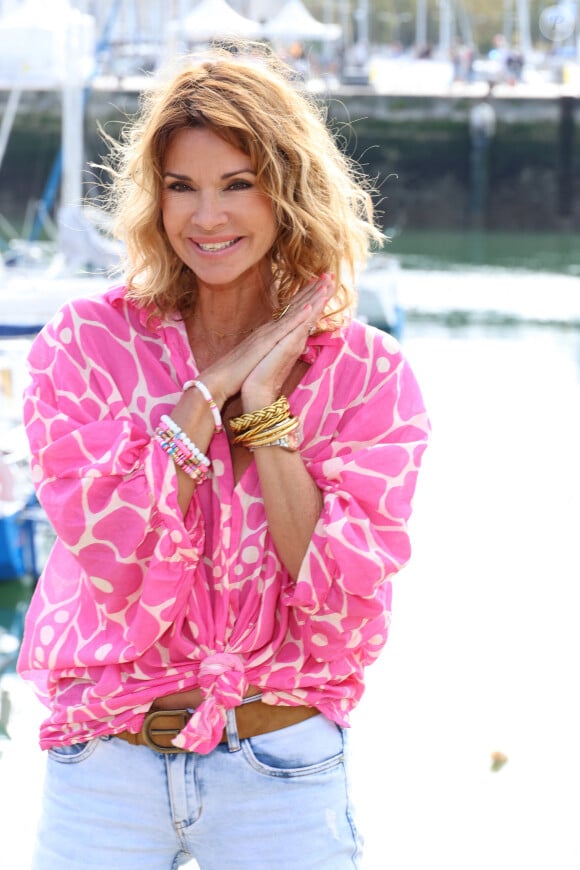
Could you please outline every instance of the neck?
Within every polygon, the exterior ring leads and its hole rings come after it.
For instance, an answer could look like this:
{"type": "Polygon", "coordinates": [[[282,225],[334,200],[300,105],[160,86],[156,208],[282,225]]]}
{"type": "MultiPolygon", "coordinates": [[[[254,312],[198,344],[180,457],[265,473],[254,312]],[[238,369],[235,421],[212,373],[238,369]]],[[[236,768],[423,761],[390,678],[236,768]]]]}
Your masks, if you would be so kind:
{"type": "Polygon", "coordinates": [[[207,337],[215,343],[227,339],[242,339],[263,323],[267,322],[272,316],[272,312],[262,296],[250,299],[244,298],[238,295],[230,300],[216,299],[215,295],[209,298],[199,295],[195,310],[191,318],[191,328],[197,337],[207,337]]]}
{"type": "Polygon", "coordinates": [[[253,332],[256,327],[252,326],[242,330],[222,332],[209,326],[203,327],[204,330],[212,335],[221,340],[228,338],[233,338],[242,337],[253,332]]]}
{"type": "Polygon", "coordinates": [[[236,312],[237,316],[226,318],[210,317],[206,316],[198,309],[186,323],[189,342],[195,359],[200,370],[212,364],[239,344],[245,339],[259,326],[270,318],[272,314],[264,314],[262,309],[253,312],[251,317],[242,317],[236,312]]]}
{"type": "Polygon", "coordinates": [[[230,282],[218,284],[209,284],[197,278],[195,317],[204,330],[218,336],[246,334],[268,320],[272,314],[272,281],[271,266],[265,262],[245,272],[230,282]]]}
{"type": "Polygon", "coordinates": [[[259,326],[268,320],[271,315],[266,315],[261,311],[254,311],[250,317],[243,317],[238,314],[227,318],[209,317],[197,310],[190,319],[188,325],[188,331],[191,337],[201,341],[206,340],[213,345],[220,346],[224,344],[231,346],[236,344],[250,334],[259,326]]]}

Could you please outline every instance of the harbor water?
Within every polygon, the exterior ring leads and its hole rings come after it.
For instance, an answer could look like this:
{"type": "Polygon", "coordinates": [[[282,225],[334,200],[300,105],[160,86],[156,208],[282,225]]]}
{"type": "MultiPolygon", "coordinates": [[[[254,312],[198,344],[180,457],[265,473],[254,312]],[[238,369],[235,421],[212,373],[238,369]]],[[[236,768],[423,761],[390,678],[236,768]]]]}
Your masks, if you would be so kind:
{"type": "MultiPolygon", "coordinates": [[[[423,261],[406,270],[404,255],[400,299],[406,314],[401,343],[423,389],[434,429],[418,488],[411,525],[414,552],[410,563],[394,581],[393,626],[384,654],[368,671],[367,691],[353,718],[351,740],[357,819],[366,839],[366,870],[411,870],[438,866],[451,870],[577,869],[580,859],[579,797],[580,765],[580,716],[576,696],[580,635],[577,629],[580,595],[577,541],[580,516],[580,284],[572,253],[565,265],[542,272],[526,272],[524,263],[474,272],[474,263],[457,263],[446,279],[440,263],[423,261]],[[490,313],[488,298],[499,300],[490,313]],[[534,305],[526,305],[533,288],[534,305]]],[[[14,675],[5,678],[12,695],[11,740],[0,740],[0,865],[7,870],[28,870],[44,760],[36,745],[36,728],[42,712],[14,675]]]]}
{"type": "Polygon", "coordinates": [[[407,325],[404,345],[422,385],[432,418],[433,433],[416,499],[412,525],[414,548],[413,560],[396,581],[392,635],[383,657],[369,675],[367,693],[356,715],[357,774],[367,831],[367,854],[371,870],[413,870],[439,865],[447,870],[543,870],[548,867],[573,870],[580,860],[578,781],[580,776],[579,713],[575,690],[580,644],[577,627],[580,593],[577,540],[580,517],[580,333],[563,327],[497,326],[452,327],[425,322],[407,325]],[[494,771],[494,759],[508,760],[494,771]]]}

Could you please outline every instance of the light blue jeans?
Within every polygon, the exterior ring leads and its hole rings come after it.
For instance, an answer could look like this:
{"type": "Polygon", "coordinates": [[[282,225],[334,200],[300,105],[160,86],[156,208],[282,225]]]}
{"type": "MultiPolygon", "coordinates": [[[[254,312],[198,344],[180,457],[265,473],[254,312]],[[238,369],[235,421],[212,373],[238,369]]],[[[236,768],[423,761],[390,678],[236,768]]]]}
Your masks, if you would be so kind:
{"type": "Polygon", "coordinates": [[[288,728],[242,741],[240,751],[230,752],[225,743],[206,756],[190,753],[166,755],[110,737],[49,751],[43,803],[33,870],[84,870],[88,868],[119,870],[172,870],[195,858],[203,870],[348,870],[359,867],[360,840],[353,821],[348,785],[345,732],[320,714],[288,728]]]}

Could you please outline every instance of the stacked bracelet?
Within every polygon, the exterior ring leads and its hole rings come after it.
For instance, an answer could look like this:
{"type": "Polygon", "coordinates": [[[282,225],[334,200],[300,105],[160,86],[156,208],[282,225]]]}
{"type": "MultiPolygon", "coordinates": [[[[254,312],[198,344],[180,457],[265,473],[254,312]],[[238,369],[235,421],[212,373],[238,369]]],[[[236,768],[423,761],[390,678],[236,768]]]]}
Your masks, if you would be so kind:
{"type": "Polygon", "coordinates": [[[290,415],[287,420],[269,428],[258,435],[249,437],[245,442],[245,446],[252,450],[259,447],[266,446],[270,446],[299,428],[300,422],[296,417],[290,415]]]}
{"type": "Polygon", "coordinates": [[[223,424],[218,406],[212,396],[205,384],[199,380],[195,379],[186,382],[183,386],[184,391],[193,387],[197,388],[207,402],[214,420],[216,434],[223,431],[223,424]]]}
{"type": "Polygon", "coordinates": [[[299,428],[299,420],[290,414],[289,402],[283,395],[270,405],[257,411],[244,414],[230,420],[230,426],[235,434],[232,444],[243,446],[251,450],[261,447],[278,444],[284,447],[288,442],[288,436],[299,428]]]}
{"type": "Polygon", "coordinates": [[[233,443],[248,446],[250,441],[262,435],[273,427],[286,423],[290,418],[290,407],[287,398],[281,395],[276,401],[265,407],[254,412],[249,412],[233,418],[228,422],[234,434],[233,443]]]}
{"type": "Polygon", "coordinates": [[[197,483],[202,483],[207,479],[210,462],[208,458],[189,438],[172,418],[166,415],[162,415],[160,424],[156,430],[155,437],[163,449],[184,472],[197,483]]]}

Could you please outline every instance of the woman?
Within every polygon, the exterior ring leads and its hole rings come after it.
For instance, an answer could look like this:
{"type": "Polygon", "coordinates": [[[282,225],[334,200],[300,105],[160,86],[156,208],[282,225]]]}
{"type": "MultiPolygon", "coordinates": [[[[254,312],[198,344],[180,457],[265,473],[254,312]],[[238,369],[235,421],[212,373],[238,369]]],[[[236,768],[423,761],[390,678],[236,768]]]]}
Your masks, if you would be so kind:
{"type": "Polygon", "coordinates": [[[428,426],[418,387],[394,340],[350,318],[354,297],[349,276],[380,234],[373,224],[369,191],[332,140],[317,109],[293,87],[273,59],[245,62],[225,54],[189,65],[148,96],[141,115],[117,149],[114,188],[118,234],[127,248],[126,285],[66,305],[38,337],[30,355],[31,383],[24,402],[37,493],[58,535],[29,611],[19,669],[50,708],[39,739],[49,758],[35,867],[40,870],[98,867],[165,870],[195,857],[203,870],[239,868],[350,868],[359,866],[360,839],[352,819],[345,769],[345,727],[363,691],[363,669],[378,656],[387,636],[391,577],[410,557],[406,523],[428,426]]]}

